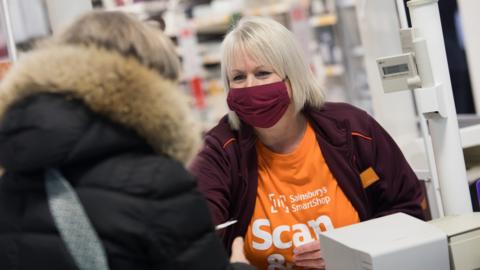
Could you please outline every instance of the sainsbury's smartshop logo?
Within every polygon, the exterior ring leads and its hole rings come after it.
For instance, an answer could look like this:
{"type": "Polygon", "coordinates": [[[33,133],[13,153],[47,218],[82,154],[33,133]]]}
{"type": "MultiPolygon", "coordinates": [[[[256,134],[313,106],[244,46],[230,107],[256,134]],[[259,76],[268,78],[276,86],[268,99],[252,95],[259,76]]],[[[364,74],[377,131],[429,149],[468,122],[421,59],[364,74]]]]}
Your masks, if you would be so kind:
{"type": "Polygon", "coordinates": [[[290,212],[289,208],[286,204],[287,200],[287,197],[284,195],[277,195],[273,193],[269,193],[268,197],[272,204],[270,209],[272,214],[277,213],[280,211],[278,210],[282,210],[286,213],[288,213],[290,212]]]}

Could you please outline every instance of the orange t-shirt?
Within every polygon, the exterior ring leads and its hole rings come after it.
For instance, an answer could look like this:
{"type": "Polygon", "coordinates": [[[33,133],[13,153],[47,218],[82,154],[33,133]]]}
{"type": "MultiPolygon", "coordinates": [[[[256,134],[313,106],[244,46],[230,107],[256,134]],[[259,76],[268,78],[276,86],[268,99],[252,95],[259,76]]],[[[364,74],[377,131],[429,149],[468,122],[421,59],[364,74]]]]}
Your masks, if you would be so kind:
{"type": "Polygon", "coordinates": [[[318,234],[324,231],[360,222],[358,214],[333,177],[325,161],[312,128],[308,123],[304,137],[297,148],[293,152],[286,154],[274,153],[258,141],[256,146],[258,159],[258,184],[256,202],[254,212],[245,237],[245,253],[250,262],[259,269],[295,269],[292,260],[294,247],[319,239],[318,234]]]}

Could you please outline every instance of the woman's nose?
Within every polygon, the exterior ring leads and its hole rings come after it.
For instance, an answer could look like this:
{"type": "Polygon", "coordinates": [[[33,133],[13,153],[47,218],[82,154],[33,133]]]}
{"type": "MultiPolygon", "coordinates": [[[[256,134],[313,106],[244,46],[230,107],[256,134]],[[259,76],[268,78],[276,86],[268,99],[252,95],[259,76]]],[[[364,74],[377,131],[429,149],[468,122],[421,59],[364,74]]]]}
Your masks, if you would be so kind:
{"type": "Polygon", "coordinates": [[[256,76],[250,75],[248,75],[245,82],[246,84],[245,88],[246,87],[249,87],[257,85],[257,81],[255,77],[256,76]]]}

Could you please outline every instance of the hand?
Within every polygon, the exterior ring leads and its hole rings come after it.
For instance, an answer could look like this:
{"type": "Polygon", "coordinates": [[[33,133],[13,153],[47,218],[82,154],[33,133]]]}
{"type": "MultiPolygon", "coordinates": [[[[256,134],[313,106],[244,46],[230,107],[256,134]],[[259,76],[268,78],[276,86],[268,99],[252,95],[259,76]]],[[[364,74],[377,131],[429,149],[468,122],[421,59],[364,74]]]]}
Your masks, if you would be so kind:
{"type": "Polygon", "coordinates": [[[250,264],[244,253],[244,241],[242,237],[236,237],[233,242],[232,245],[232,253],[230,258],[230,262],[233,263],[239,262],[242,263],[250,264]]]}
{"type": "Polygon", "coordinates": [[[325,269],[325,263],[322,257],[320,247],[320,242],[317,240],[312,242],[296,247],[293,252],[294,252],[293,261],[296,266],[298,266],[310,269],[325,269]]]}

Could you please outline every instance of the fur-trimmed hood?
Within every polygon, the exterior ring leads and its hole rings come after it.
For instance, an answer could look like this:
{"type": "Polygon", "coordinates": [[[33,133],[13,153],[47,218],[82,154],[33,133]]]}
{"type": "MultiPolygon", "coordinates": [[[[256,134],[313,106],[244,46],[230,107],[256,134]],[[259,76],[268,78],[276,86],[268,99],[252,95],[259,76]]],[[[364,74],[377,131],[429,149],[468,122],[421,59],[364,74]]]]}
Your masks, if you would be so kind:
{"type": "Polygon", "coordinates": [[[0,122],[9,107],[14,103],[29,96],[40,93],[63,93],[74,98],[79,99],[93,111],[123,126],[133,129],[142,137],[159,153],[165,154],[185,163],[192,157],[196,150],[200,140],[200,135],[197,126],[191,118],[191,113],[188,108],[186,97],[182,94],[175,82],[164,79],[157,73],[139,63],[136,59],[124,57],[116,53],[95,47],[73,46],[63,45],[43,48],[33,51],[22,56],[19,62],[14,65],[0,85],[0,122]]]}

